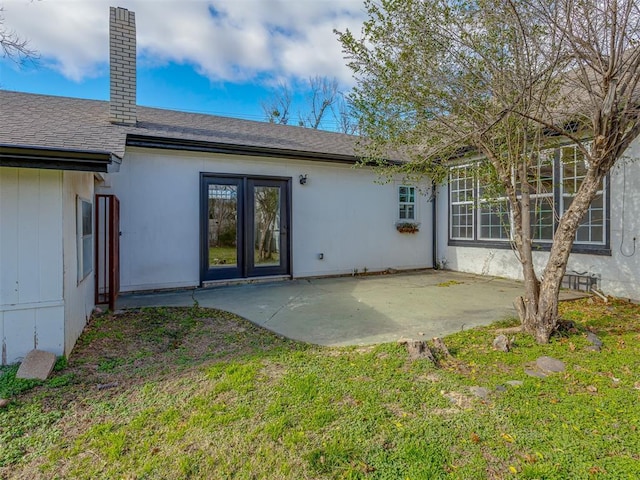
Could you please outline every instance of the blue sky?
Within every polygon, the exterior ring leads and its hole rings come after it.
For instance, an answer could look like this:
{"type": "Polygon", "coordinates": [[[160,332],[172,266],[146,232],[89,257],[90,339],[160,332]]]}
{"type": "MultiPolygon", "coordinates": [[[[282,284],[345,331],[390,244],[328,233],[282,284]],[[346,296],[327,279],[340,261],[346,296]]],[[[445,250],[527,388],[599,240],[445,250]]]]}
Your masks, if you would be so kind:
{"type": "Polygon", "coordinates": [[[120,6],[136,12],[138,63],[138,104],[142,105],[239,117],[256,120],[264,120],[261,102],[268,99],[275,86],[282,82],[291,86],[299,103],[306,92],[302,86],[309,77],[319,75],[338,79],[341,91],[348,92],[353,82],[333,29],[359,31],[364,19],[363,0],[119,0],[2,0],[4,27],[15,31],[40,53],[40,60],[20,67],[5,59],[0,59],[0,88],[27,92],[108,100],[108,22],[109,6],[120,6]]]}

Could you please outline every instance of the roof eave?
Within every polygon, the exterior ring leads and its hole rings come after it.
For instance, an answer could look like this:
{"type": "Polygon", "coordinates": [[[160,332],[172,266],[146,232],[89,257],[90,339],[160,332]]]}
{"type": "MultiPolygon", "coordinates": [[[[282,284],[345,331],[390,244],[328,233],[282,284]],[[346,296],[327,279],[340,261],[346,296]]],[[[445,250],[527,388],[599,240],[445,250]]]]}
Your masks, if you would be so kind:
{"type": "Polygon", "coordinates": [[[306,160],[312,160],[339,163],[355,164],[359,161],[359,157],[352,155],[337,154],[333,153],[296,150],[227,143],[172,138],[129,134],[125,145],[135,147],[152,148],[227,154],[306,160]]]}
{"type": "Polygon", "coordinates": [[[0,144],[0,166],[9,167],[66,170],[94,172],[105,172],[112,171],[111,167],[119,165],[121,161],[120,157],[110,152],[100,151],[87,151],[68,149],[59,149],[28,146],[4,145],[0,144]]]}

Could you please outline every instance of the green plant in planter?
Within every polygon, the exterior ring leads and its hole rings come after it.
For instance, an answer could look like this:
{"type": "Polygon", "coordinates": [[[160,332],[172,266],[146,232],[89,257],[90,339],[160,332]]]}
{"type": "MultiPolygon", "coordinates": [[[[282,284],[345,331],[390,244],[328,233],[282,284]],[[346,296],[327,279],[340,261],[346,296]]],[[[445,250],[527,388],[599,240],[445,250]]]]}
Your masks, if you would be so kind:
{"type": "Polygon", "coordinates": [[[416,222],[412,222],[404,221],[402,222],[397,222],[396,225],[396,229],[401,233],[414,233],[418,232],[420,227],[420,223],[416,222]]]}

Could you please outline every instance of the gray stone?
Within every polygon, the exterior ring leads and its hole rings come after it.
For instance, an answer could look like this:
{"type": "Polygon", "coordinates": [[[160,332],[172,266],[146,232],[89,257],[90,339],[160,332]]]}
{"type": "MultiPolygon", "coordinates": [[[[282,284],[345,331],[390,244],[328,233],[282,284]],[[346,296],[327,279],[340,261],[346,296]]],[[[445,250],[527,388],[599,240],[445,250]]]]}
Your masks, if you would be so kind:
{"type": "Polygon", "coordinates": [[[523,385],[523,382],[519,380],[511,380],[506,382],[504,382],[508,385],[514,387],[523,385]]]}
{"type": "Polygon", "coordinates": [[[494,349],[499,351],[508,352],[510,349],[510,342],[506,335],[502,334],[496,337],[493,341],[493,347],[494,349]]]}
{"type": "Polygon", "coordinates": [[[585,350],[588,351],[599,352],[601,351],[601,347],[594,345],[589,346],[585,347],[585,350]]]}
{"type": "Polygon", "coordinates": [[[529,369],[524,369],[525,373],[529,376],[537,378],[545,378],[548,376],[547,375],[537,370],[529,369]]]}
{"type": "Polygon", "coordinates": [[[503,385],[499,385],[495,387],[496,392],[503,392],[507,390],[507,388],[503,385]]]}
{"type": "Polygon", "coordinates": [[[541,356],[536,361],[536,366],[545,373],[555,373],[564,371],[566,368],[565,363],[561,361],[547,356],[541,356]]]}
{"type": "Polygon", "coordinates": [[[587,332],[586,337],[588,342],[597,347],[600,348],[603,346],[603,342],[601,340],[598,336],[591,332],[587,332]]]}
{"type": "Polygon", "coordinates": [[[475,396],[482,399],[486,399],[490,393],[489,389],[483,387],[477,386],[473,386],[469,387],[470,392],[475,396]]]}
{"type": "Polygon", "coordinates": [[[10,400],[2,398],[0,398],[0,408],[5,408],[10,402],[10,400]]]}
{"type": "Polygon", "coordinates": [[[39,350],[31,350],[26,356],[22,362],[16,374],[16,378],[46,380],[52,371],[56,361],[56,356],[52,353],[39,350]]]}

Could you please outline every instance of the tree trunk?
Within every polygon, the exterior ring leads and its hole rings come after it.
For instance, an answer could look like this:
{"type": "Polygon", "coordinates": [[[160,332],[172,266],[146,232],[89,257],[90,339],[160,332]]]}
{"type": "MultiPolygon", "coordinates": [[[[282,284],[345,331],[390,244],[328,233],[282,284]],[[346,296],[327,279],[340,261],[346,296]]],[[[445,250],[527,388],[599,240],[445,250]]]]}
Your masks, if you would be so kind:
{"type": "Polygon", "coordinates": [[[558,323],[558,310],[559,292],[578,227],[597,191],[603,177],[591,169],[587,173],[579,190],[569,208],[561,218],[559,222],[546,266],[541,280],[534,290],[527,279],[527,265],[523,262],[526,294],[525,299],[521,299],[524,308],[517,307],[523,326],[524,331],[534,336],[537,342],[543,344],[548,342],[558,323]]]}
{"type": "Polygon", "coordinates": [[[525,292],[524,296],[517,298],[514,303],[523,327],[523,331],[530,333],[537,337],[535,333],[537,322],[538,306],[540,294],[540,282],[536,274],[533,262],[531,220],[531,203],[530,186],[527,180],[528,175],[527,165],[524,161],[519,172],[522,189],[520,200],[516,202],[514,210],[514,220],[516,244],[523,273],[525,292]]]}

